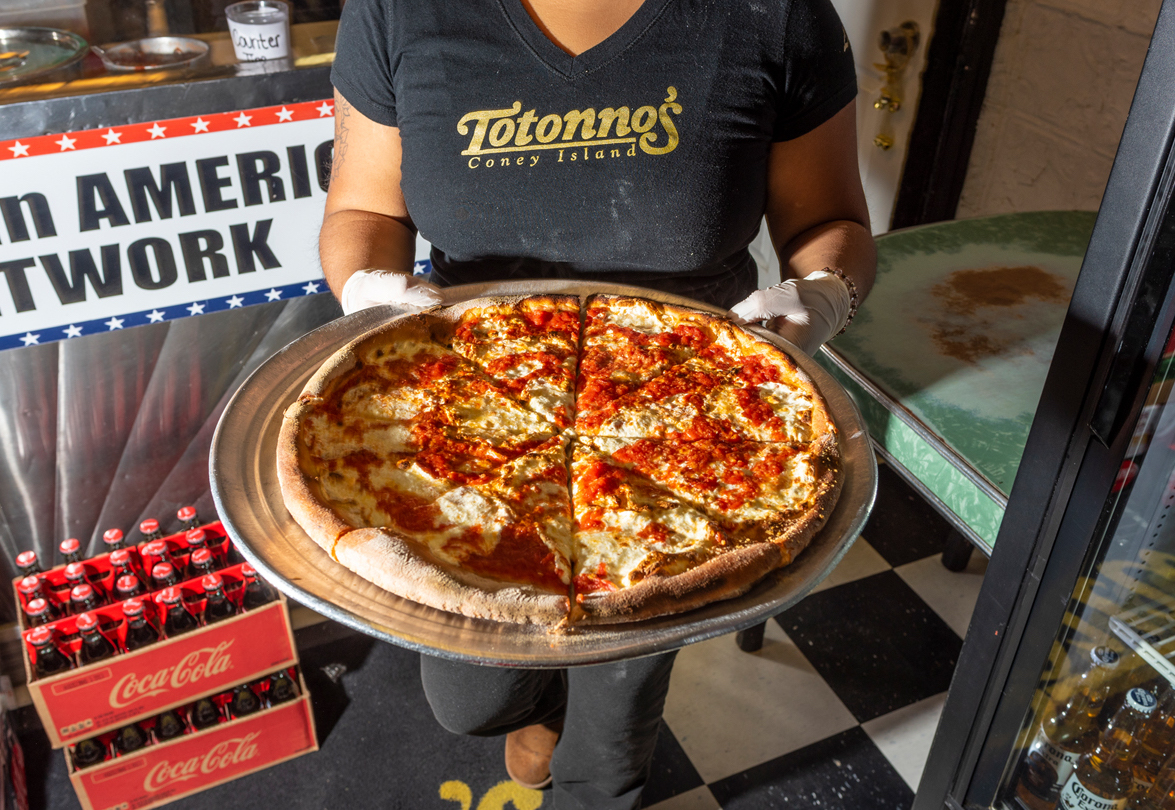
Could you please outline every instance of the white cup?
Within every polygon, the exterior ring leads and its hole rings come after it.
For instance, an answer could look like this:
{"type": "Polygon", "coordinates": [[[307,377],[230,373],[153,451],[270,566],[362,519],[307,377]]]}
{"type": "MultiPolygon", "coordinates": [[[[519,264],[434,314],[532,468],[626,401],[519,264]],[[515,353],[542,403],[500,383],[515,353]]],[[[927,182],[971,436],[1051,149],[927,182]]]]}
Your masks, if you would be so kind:
{"type": "Polygon", "coordinates": [[[290,54],[290,38],[289,7],[280,0],[246,0],[227,6],[226,13],[230,33],[237,59],[241,61],[258,61],[287,58],[290,54]]]}

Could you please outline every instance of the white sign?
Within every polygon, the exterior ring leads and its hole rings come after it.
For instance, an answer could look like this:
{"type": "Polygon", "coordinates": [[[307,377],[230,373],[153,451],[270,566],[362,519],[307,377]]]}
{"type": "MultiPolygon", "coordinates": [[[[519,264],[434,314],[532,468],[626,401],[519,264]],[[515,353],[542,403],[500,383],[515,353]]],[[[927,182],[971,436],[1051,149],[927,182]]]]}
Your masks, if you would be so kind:
{"type": "Polygon", "coordinates": [[[316,101],[0,142],[0,349],[31,345],[326,291],[316,252],[325,199],[323,172],[329,167],[333,134],[333,103],[316,101]]]}

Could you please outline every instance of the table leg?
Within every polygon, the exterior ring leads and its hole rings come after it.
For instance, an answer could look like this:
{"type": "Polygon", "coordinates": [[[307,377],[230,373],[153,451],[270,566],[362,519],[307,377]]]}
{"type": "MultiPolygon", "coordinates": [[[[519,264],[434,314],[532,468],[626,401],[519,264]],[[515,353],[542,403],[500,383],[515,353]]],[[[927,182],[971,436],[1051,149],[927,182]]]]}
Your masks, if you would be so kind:
{"type": "Polygon", "coordinates": [[[762,648],[766,622],[763,622],[741,631],[736,634],[736,642],[740,649],[745,652],[754,652],[758,651],[762,648]]]}
{"type": "Polygon", "coordinates": [[[956,572],[964,570],[967,566],[974,548],[973,544],[963,535],[953,528],[946,540],[942,554],[942,564],[948,570],[956,572]]]}

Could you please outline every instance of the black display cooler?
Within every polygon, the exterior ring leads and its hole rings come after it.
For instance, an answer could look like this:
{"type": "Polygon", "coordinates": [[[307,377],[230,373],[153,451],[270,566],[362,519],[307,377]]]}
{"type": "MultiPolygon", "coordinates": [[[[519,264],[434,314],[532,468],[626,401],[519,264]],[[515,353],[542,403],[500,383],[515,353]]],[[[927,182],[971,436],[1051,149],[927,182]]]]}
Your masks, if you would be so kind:
{"type": "Polygon", "coordinates": [[[1089,245],[916,799],[914,810],[949,808],[1065,808],[1175,807],[1175,803],[1135,804],[1156,772],[1175,772],[1175,760],[1162,764],[1175,750],[1175,544],[1175,420],[1172,278],[1175,268],[1175,0],[1165,0],[1089,245]]]}

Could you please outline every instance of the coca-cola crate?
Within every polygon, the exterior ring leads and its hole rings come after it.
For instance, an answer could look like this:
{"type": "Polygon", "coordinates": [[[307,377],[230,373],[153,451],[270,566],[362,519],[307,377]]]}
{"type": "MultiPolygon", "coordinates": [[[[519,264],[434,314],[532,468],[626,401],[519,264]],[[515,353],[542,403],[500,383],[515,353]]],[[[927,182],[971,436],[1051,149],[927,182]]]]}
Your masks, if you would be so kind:
{"type": "MultiPolygon", "coordinates": [[[[170,639],[165,639],[135,651],[37,680],[28,642],[22,644],[29,691],[53,747],[59,747],[225,689],[260,674],[297,663],[297,656],[285,598],[279,594],[277,601],[170,639]]],[[[52,625],[63,637],[63,646],[73,651],[81,642],[70,634],[74,620],[71,616],[52,625]]],[[[108,636],[124,641],[126,622],[106,630],[108,636]]],[[[219,572],[227,583],[239,577],[239,565],[219,572]]],[[[97,610],[106,619],[114,620],[115,606],[97,610]]],[[[198,607],[198,600],[188,599],[184,601],[198,607]]]]}
{"type": "MultiPolygon", "coordinates": [[[[44,584],[46,595],[59,610],[68,611],[70,591],[65,575],[66,566],[62,564],[47,570],[38,575],[44,584]]],[[[114,593],[116,579],[110,560],[110,553],[103,553],[84,560],[88,580],[108,596],[114,593]]],[[[197,527],[204,531],[206,546],[221,566],[227,564],[231,542],[220,520],[197,527]]],[[[161,538],[167,543],[170,556],[180,567],[180,575],[189,563],[190,552],[184,531],[161,538]]],[[[142,550],[146,542],[133,547],[128,546],[133,566],[140,572],[143,584],[148,590],[152,590],[150,573],[143,559],[142,550]]],[[[22,577],[11,580],[16,604],[23,608],[26,602],[18,587],[22,577]]],[[[28,629],[28,623],[22,609],[18,616],[22,629],[28,629]]]]}
{"type": "Polygon", "coordinates": [[[303,680],[299,677],[301,696],[296,700],[140,750],[81,770],[75,770],[67,752],[66,757],[72,783],[84,810],[107,810],[111,808],[145,810],[212,787],[318,749],[310,701],[303,680]]]}

